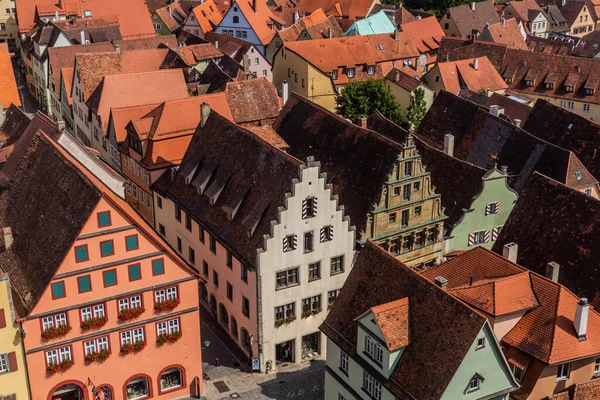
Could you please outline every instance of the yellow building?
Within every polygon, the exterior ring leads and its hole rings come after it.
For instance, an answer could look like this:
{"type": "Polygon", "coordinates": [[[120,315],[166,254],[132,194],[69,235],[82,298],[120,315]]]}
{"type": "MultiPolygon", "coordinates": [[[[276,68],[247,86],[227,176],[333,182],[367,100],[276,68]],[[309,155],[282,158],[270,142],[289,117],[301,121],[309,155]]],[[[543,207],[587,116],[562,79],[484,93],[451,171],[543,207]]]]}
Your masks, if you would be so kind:
{"type": "Polygon", "coordinates": [[[285,80],[288,84],[289,93],[294,92],[324,107],[330,111],[335,111],[336,106],[335,99],[347,83],[354,81],[365,81],[370,78],[383,79],[390,69],[397,66],[415,70],[419,69],[419,52],[412,38],[401,32],[383,34],[291,42],[285,42],[275,54],[273,61],[273,84],[280,89],[285,80]]]}
{"type": "Polygon", "coordinates": [[[8,43],[10,51],[14,51],[17,49],[18,27],[16,17],[16,6],[14,0],[0,0],[0,43],[4,42],[8,43]]]}
{"type": "Polygon", "coordinates": [[[0,270],[0,399],[13,400],[21,400],[30,399],[29,387],[22,343],[22,336],[13,305],[11,289],[9,277],[0,270]]]}
{"type": "Polygon", "coordinates": [[[415,94],[415,91],[420,88],[424,90],[424,102],[425,100],[427,111],[433,103],[435,95],[434,91],[417,78],[409,75],[404,72],[394,68],[387,75],[384,82],[398,103],[404,115],[405,116],[415,94]]]}

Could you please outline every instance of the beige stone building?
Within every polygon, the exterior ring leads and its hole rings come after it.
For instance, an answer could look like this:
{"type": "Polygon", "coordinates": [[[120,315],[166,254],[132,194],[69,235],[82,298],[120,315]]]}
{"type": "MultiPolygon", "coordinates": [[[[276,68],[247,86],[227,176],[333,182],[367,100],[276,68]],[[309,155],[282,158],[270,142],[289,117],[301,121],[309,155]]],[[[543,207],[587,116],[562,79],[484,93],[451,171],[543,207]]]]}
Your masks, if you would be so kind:
{"type": "Polygon", "coordinates": [[[16,51],[18,32],[18,27],[16,17],[16,9],[15,0],[0,0],[0,43],[7,42],[11,51],[16,51]]]}

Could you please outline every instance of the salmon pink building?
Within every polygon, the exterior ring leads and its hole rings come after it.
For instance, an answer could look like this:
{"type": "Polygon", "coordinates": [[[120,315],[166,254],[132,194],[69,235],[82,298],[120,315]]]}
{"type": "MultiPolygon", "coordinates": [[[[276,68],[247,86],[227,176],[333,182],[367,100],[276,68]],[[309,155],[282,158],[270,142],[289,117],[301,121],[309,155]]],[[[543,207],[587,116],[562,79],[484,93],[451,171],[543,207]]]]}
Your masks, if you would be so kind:
{"type": "Polygon", "coordinates": [[[37,400],[146,399],[169,399],[202,393],[198,277],[165,243],[133,209],[67,153],[47,135],[39,131],[26,140],[21,140],[0,173],[0,223],[3,230],[0,263],[11,279],[15,308],[21,323],[32,397],[37,400]]]}

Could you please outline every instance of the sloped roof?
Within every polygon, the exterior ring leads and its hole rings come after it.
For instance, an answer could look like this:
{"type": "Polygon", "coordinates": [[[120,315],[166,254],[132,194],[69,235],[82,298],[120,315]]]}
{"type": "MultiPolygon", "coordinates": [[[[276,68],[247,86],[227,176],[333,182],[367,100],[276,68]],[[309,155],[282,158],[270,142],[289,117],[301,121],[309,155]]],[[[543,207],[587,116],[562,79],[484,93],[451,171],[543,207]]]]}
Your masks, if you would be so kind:
{"type": "Polygon", "coordinates": [[[600,147],[600,125],[597,124],[585,118],[542,100],[538,100],[523,127],[527,131],[540,138],[568,150],[573,151],[594,176],[600,176],[600,154],[597,154],[600,147]]]}
{"type": "Polygon", "coordinates": [[[238,6],[240,11],[244,16],[261,43],[266,46],[271,40],[275,33],[268,25],[272,25],[272,19],[280,20],[271,13],[271,11],[264,1],[242,0],[235,0],[235,2],[238,6]],[[255,3],[257,10],[254,10],[253,5],[255,3]]]}
{"type": "Polygon", "coordinates": [[[212,59],[204,71],[200,76],[198,83],[206,85],[208,86],[207,93],[213,93],[225,90],[227,82],[238,80],[239,76],[244,74],[244,71],[242,67],[232,59],[228,57],[223,57],[218,64],[212,59]]]}
{"type": "Polygon", "coordinates": [[[331,28],[332,37],[339,37],[343,36],[343,32],[340,26],[334,16],[327,17],[320,8],[311,14],[302,18],[296,23],[288,27],[277,32],[277,34],[283,42],[292,41],[296,41],[304,30],[306,30],[311,39],[321,39],[327,36],[328,32],[328,28],[331,28]]]}
{"type": "Polygon", "coordinates": [[[442,38],[440,47],[438,53],[438,61],[443,62],[472,59],[480,57],[486,56],[498,71],[501,69],[507,49],[505,44],[478,41],[448,37],[442,38]]]}
{"type": "Polygon", "coordinates": [[[251,268],[256,265],[257,250],[264,246],[264,235],[271,233],[271,222],[277,219],[278,207],[285,206],[285,193],[292,190],[292,179],[297,178],[299,173],[300,161],[270,145],[249,131],[231,122],[212,111],[204,127],[197,129],[174,179],[167,172],[152,186],[153,190],[172,199],[221,242],[226,244],[243,263],[251,268]],[[215,204],[211,205],[207,194],[215,186],[224,185],[215,204]],[[198,195],[198,189],[208,179],[204,195],[198,195]],[[185,176],[190,184],[186,185],[185,176]]]}
{"type": "Polygon", "coordinates": [[[324,11],[326,15],[334,15],[339,17],[346,16],[350,21],[366,17],[374,2],[374,0],[303,0],[298,3],[298,9],[301,15],[306,15],[311,13],[320,8],[324,11]]]}
{"type": "Polygon", "coordinates": [[[600,31],[594,31],[589,33],[580,39],[576,47],[573,48],[573,55],[581,57],[593,57],[600,53],[600,31]]]}
{"type": "Polygon", "coordinates": [[[404,69],[392,68],[386,76],[386,80],[387,79],[395,83],[406,90],[411,92],[415,90],[422,85],[426,84],[417,78],[406,73],[404,69]]]}
{"type": "Polygon", "coordinates": [[[7,43],[0,43],[0,102],[2,102],[4,108],[8,108],[10,104],[14,104],[17,106],[21,106],[21,102],[11,61],[7,43]]]}
{"type": "Polygon", "coordinates": [[[432,52],[439,49],[442,38],[446,36],[435,16],[431,16],[420,19],[416,19],[412,21],[404,22],[400,24],[400,30],[415,40],[418,49],[422,52],[432,52]]]}
{"type": "Polygon", "coordinates": [[[213,31],[216,26],[220,23],[223,17],[219,9],[215,4],[213,0],[207,0],[198,5],[199,6],[194,7],[192,11],[202,30],[205,33],[213,31]]]}
{"type": "Polygon", "coordinates": [[[438,62],[437,64],[441,78],[447,91],[457,95],[462,86],[465,85],[467,89],[477,92],[481,90],[500,90],[509,87],[498,73],[488,58],[485,56],[476,58],[478,65],[476,70],[474,60],[465,60],[445,62],[438,62]]]}
{"type": "Polygon", "coordinates": [[[186,46],[181,47],[177,49],[179,56],[185,61],[188,66],[196,66],[200,61],[204,61],[219,58],[224,55],[222,51],[218,49],[211,43],[206,43],[202,44],[198,44],[186,46]]]}
{"type": "Polygon", "coordinates": [[[570,387],[566,390],[549,397],[549,400],[595,400],[600,398],[600,380],[594,379],[589,381],[575,384],[570,387]]]}
{"type": "Polygon", "coordinates": [[[518,1],[511,1],[509,4],[515,11],[519,19],[525,23],[529,22],[529,11],[533,10],[541,12],[542,10],[535,0],[522,0],[518,1]]]}
{"type": "Polygon", "coordinates": [[[501,232],[500,236],[494,246],[494,251],[501,252],[504,244],[515,241],[519,246],[519,262],[524,266],[541,274],[545,273],[547,263],[552,261],[560,264],[559,282],[565,285],[582,297],[587,297],[596,307],[600,306],[600,285],[597,272],[598,258],[600,254],[600,227],[594,216],[600,212],[600,201],[535,172],[521,192],[520,196],[501,232]],[[532,235],[531,232],[539,232],[543,234],[532,235]],[[538,218],[541,214],[545,218],[538,218]]]}
{"type": "Polygon", "coordinates": [[[253,126],[251,125],[247,127],[247,128],[256,135],[268,143],[279,149],[286,151],[289,149],[289,145],[274,131],[272,125],[253,126]]]}
{"type": "Polygon", "coordinates": [[[251,47],[255,47],[252,43],[227,35],[219,34],[213,31],[206,33],[204,38],[216,46],[218,43],[218,50],[226,54],[240,64],[243,64],[243,58],[245,54],[247,54],[251,47]]]}
{"type": "Polygon", "coordinates": [[[30,119],[20,108],[13,104],[11,104],[5,111],[5,118],[4,122],[0,127],[0,139],[3,143],[0,149],[0,165],[5,162],[12,152],[16,143],[25,131],[30,122],[30,119]]]}
{"type": "Polygon", "coordinates": [[[532,111],[532,107],[522,103],[516,101],[507,96],[501,95],[497,93],[493,93],[490,97],[486,97],[487,101],[486,100],[485,106],[489,108],[490,106],[495,105],[502,107],[504,114],[511,118],[512,122],[516,119],[521,120],[521,126],[525,126],[524,125],[527,119],[532,111]]]}
{"type": "Polygon", "coordinates": [[[470,37],[473,29],[483,33],[486,24],[492,24],[501,22],[494,4],[492,0],[488,0],[476,3],[475,4],[475,9],[471,10],[471,4],[466,4],[450,8],[449,11],[451,19],[455,22],[458,32],[463,37],[470,37]]]}
{"type": "Polygon", "coordinates": [[[81,42],[81,31],[84,30],[84,37],[89,43],[108,42],[115,40],[119,40],[123,39],[120,29],[119,20],[114,16],[109,16],[102,18],[91,18],[77,19],[53,21],[49,22],[47,26],[54,26],[65,34],[73,44],[86,44],[81,42]]]}
{"type": "Polygon", "coordinates": [[[178,29],[184,24],[187,17],[186,13],[178,2],[174,2],[164,7],[160,8],[155,11],[160,18],[166,26],[169,31],[174,32],[178,29]]]}
{"type": "Polygon", "coordinates": [[[325,335],[351,357],[358,353],[356,346],[358,329],[354,319],[372,308],[402,299],[408,299],[410,316],[410,341],[389,379],[379,378],[382,384],[398,399],[420,398],[425,399],[440,398],[456,372],[465,355],[485,322],[485,318],[462,302],[449,295],[379,247],[368,240],[360,253],[336,301],[335,305],[320,328],[325,335]]]}
{"type": "Polygon", "coordinates": [[[497,43],[506,44],[508,48],[511,48],[523,50],[528,50],[528,47],[522,34],[518,23],[515,18],[511,18],[498,23],[493,24],[486,26],[485,31],[488,32],[493,42],[497,43]]]}
{"type": "Polygon", "coordinates": [[[106,75],[87,101],[88,107],[101,118],[101,122],[106,130],[108,125],[110,109],[114,107],[122,107],[156,103],[161,101],[188,98],[188,92],[183,73],[180,69],[164,70],[116,75],[106,75]]]}
{"type": "Polygon", "coordinates": [[[382,333],[383,337],[388,349],[393,352],[410,345],[410,315],[409,298],[407,297],[380,305],[372,307],[371,311],[382,333]]]}
{"type": "Polygon", "coordinates": [[[272,128],[290,145],[289,154],[300,159],[312,156],[321,163],[321,170],[327,174],[327,182],[333,185],[333,193],[338,195],[352,224],[357,227],[357,234],[365,230],[367,214],[371,211],[373,204],[379,199],[383,184],[387,179],[401,150],[401,145],[386,138],[378,133],[358,127],[339,116],[296,94],[292,93],[272,128]]]}
{"type": "Polygon", "coordinates": [[[127,107],[113,107],[110,111],[110,120],[114,128],[116,141],[119,144],[125,141],[127,134],[126,127],[130,121],[139,119],[157,107],[159,104],[146,104],[144,105],[127,107]]]}
{"type": "Polygon", "coordinates": [[[274,86],[265,78],[254,79],[230,82],[226,84],[225,92],[235,123],[240,124],[251,122],[262,121],[277,118],[281,109],[278,95],[274,86]]]}
{"type": "Polygon", "coordinates": [[[380,11],[365,18],[355,21],[344,35],[366,35],[375,34],[392,33],[397,28],[389,19],[384,10],[380,11]]]}

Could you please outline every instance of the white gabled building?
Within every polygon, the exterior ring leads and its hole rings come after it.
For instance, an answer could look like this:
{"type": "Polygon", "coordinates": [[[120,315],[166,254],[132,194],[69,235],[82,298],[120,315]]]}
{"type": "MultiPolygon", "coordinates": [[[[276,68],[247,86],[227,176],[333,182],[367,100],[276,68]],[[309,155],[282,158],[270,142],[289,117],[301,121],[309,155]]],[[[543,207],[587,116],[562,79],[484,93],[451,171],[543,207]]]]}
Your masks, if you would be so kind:
{"type": "Polygon", "coordinates": [[[202,288],[202,299],[247,356],[260,360],[261,371],[277,368],[277,363],[299,363],[326,355],[326,340],[319,329],[351,269],[354,255],[355,232],[326,179],[318,163],[310,159],[304,163],[271,145],[249,131],[212,112],[204,115],[178,170],[169,170],[153,185],[156,229],[188,262],[196,267],[206,280],[202,288]]]}

